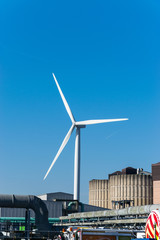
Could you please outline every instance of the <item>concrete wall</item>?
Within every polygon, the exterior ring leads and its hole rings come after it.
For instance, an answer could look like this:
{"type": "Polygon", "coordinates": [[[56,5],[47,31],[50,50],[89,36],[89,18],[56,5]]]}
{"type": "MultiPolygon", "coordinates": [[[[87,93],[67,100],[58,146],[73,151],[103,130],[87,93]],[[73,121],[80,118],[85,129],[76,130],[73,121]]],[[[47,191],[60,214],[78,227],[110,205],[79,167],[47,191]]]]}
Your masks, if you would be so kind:
{"type": "Polygon", "coordinates": [[[112,209],[112,201],[129,200],[133,200],[134,202],[134,206],[137,206],[153,204],[153,187],[152,178],[150,175],[136,174],[124,174],[120,175],[110,175],[109,180],[95,180],[95,179],[89,182],[89,204],[101,207],[112,209]]]}
{"type": "Polygon", "coordinates": [[[92,205],[104,208],[108,208],[109,197],[108,196],[108,180],[93,180],[89,182],[89,204],[92,205]]]}
{"type": "Polygon", "coordinates": [[[153,203],[153,188],[152,177],[148,175],[144,175],[138,174],[140,175],[134,174],[131,174],[127,175],[116,175],[110,176],[109,183],[109,196],[110,194],[109,208],[112,208],[112,201],[129,200],[133,200],[134,202],[134,206],[148,205],[153,203]]]}
{"type": "Polygon", "coordinates": [[[160,204],[160,161],[159,163],[153,164],[152,165],[152,170],[153,186],[153,204],[160,204]]]}
{"type": "Polygon", "coordinates": [[[160,204],[160,181],[153,181],[153,204],[160,204]]]}

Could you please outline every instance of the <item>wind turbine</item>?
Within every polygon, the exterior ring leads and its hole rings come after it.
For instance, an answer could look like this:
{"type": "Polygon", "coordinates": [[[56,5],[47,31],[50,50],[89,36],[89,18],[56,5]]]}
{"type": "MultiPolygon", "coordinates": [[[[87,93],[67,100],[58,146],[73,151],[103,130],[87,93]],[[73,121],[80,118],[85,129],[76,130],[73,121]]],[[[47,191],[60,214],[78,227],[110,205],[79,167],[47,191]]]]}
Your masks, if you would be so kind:
{"type": "Polygon", "coordinates": [[[128,120],[128,118],[114,119],[106,119],[96,120],[76,121],[66,100],[59,85],[55,76],[53,72],[52,74],[54,79],[60,94],[65,107],[68,114],[70,118],[72,123],[71,127],[68,132],[63,141],[57,153],[44,178],[44,180],[45,180],[62,151],[66,145],[75,127],[76,129],[75,149],[75,154],[74,173],[74,200],[78,200],[79,202],[80,196],[80,129],[86,127],[86,125],[98,124],[103,123],[112,122],[123,121],[128,120]]]}

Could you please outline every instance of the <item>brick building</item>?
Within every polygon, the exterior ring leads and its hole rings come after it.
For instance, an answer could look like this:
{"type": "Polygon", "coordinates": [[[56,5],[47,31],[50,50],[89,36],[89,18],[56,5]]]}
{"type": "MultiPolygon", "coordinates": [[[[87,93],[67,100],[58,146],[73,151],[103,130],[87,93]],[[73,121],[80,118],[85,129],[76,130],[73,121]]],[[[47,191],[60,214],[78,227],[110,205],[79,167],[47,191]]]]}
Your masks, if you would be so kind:
{"type": "Polygon", "coordinates": [[[153,204],[160,204],[160,161],[159,163],[153,164],[152,165],[152,170],[153,186],[153,204]]]}

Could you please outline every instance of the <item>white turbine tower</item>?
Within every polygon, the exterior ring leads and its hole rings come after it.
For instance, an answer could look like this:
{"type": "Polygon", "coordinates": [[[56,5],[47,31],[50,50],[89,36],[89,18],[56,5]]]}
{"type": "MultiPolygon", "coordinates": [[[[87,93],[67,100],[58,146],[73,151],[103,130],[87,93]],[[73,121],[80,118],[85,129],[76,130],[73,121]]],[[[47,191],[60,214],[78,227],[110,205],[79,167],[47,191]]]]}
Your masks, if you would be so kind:
{"type": "Polygon", "coordinates": [[[52,73],[56,84],[62,99],[67,112],[70,118],[72,123],[71,127],[68,132],[63,141],[55,157],[46,174],[44,178],[45,181],[45,179],[51,170],[52,168],[59,156],[66,145],[75,127],[76,129],[75,149],[75,154],[74,173],[74,200],[78,200],[79,202],[80,196],[80,129],[86,127],[86,125],[96,124],[103,123],[112,122],[129,120],[127,118],[115,119],[108,119],[96,120],[92,120],[80,121],[76,122],[69,106],[64,96],[60,87],[54,74],[52,73]]]}

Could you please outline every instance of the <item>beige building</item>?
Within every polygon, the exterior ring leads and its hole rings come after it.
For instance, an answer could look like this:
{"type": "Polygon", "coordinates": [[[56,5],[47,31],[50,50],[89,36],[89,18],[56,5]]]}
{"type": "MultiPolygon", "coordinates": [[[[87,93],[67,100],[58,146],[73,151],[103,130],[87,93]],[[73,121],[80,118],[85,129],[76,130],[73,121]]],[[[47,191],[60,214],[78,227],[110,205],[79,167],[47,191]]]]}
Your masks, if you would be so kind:
{"type": "Polygon", "coordinates": [[[151,173],[145,172],[141,169],[136,169],[129,167],[119,171],[109,174],[109,179],[103,180],[96,180],[94,179],[89,182],[89,204],[97,206],[111,209],[116,208],[121,208],[129,206],[138,206],[152,204],[153,202],[153,186],[151,173]]]}
{"type": "Polygon", "coordinates": [[[93,180],[89,182],[89,204],[94,206],[105,207],[103,208],[108,208],[109,202],[108,204],[109,199],[108,192],[109,194],[108,185],[108,180],[97,180],[93,179],[93,180]]]}
{"type": "Polygon", "coordinates": [[[160,161],[159,163],[153,164],[152,165],[152,170],[153,186],[153,204],[160,204],[160,161]]]}

